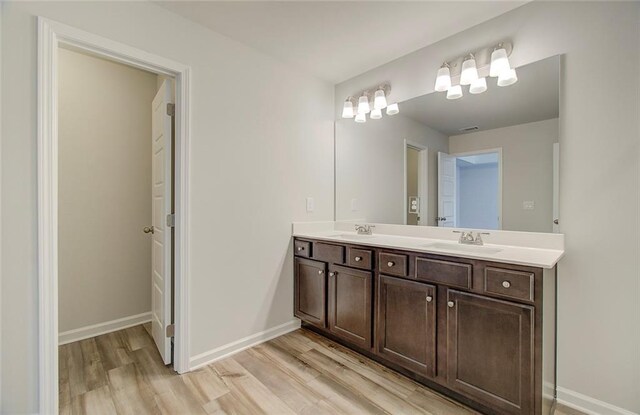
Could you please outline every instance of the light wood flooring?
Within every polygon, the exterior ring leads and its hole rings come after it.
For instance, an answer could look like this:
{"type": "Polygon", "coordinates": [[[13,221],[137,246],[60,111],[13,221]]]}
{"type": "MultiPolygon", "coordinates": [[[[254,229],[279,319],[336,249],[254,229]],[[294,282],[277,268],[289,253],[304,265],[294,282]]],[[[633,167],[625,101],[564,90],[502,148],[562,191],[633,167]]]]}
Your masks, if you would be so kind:
{"type": "Polygon", "coordinates": [[[424,414],[437,415],[474,414],[475,412],[407,378],[308,330],[301,329],[244,351],[187,374],[179,375],[163,364],[150,336],[148,324],[134,327],[59,347],[59,384],[60,414],[306,414],[424,414]]]}

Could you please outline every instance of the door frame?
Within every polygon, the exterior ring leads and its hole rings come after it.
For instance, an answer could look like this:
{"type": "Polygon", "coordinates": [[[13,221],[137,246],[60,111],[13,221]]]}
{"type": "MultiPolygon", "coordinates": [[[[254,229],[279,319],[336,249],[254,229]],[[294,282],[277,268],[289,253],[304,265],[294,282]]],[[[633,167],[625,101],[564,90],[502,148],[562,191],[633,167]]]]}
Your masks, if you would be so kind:
{"type": "MultiPolygon", "coordinates": [[[[498,231],[503,229],[502,223],[503,225],[503,151],[502,147],[488,149],[476,150],[466,152],[454,153],[450,153],[451,156],[458,157],[462,157],[481,154],[494,153],[498,153],[498,196],[497,194],[498,202],[498,231]]],[[[456,211],[456,215],[458,214],[456,211]]]]}
{"type": "Polygon", "coordinates": [[[188,313],[189,297],[189,196],[190,180],[189,167],[190,145],[190,68],[183,64],[38,16],[38,45],[37,82],[38,104],[37,131],[38,225],[39,349],[39,413],[58,414],[58,97],[58,47],[62,46],[137,68],[174,78],[176,91],[175,114],[175,216],[175,289],[173,293],[175,304],[174,369],[180,373],[189,372],[189,317],[188,313]]]}
{"type": "Polygon", "coordinates": [[[403,156],[403,193],[404,197],[403,206],[403,224],[407,226],[408,204],[407,173],[407,148],[410,147],[419,151],[418,180],[418,196],[420,199],[420,218],[427,218],[425,221],[420,220],[425,223],[419,223],[418,226],[428,226],[427,219],[428,207],[428,147],[422,144],[410,140],[404,139],[403,156]]]}

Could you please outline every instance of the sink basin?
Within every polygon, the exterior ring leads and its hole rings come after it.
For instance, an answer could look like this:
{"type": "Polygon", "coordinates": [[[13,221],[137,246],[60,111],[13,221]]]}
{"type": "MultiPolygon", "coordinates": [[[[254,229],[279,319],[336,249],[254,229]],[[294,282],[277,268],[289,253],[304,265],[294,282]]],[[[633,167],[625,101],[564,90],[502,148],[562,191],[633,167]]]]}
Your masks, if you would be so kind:
{"type": "Polygon", "coordinates": [[[442,250],[454,251],[472,253],[485,254],[494,254],[498,253],[502,251],[502,249],[490,247],[483,246],[467,245],[456,243],[446,243],[436,242],[428,244],[422,246],[426,248],[430,248],[442,250]]]}

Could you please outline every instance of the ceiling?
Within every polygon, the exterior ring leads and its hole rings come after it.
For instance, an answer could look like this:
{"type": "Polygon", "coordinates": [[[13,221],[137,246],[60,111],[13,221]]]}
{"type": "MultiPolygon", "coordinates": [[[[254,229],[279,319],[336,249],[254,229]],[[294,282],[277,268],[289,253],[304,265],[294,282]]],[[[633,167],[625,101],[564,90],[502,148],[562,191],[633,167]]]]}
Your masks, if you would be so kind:
{"type": "Polygon", "coordinates": [[[450,1],[401,1],[397,2],[381,1],[196,1],[157,1],[160,6],[289,64],[302,69],[332,83],[339,83],[381,65],[521,6],[527,1],[450,1]]]}
{"type": "Polygon", "coordinates": [[[559,57],[552,57],[517,68],[518,82],[508,87],[497,87],[496,82],[497,78],[487,78],[488,90],[482,94],[472,95],[468,93],[468,87],[463,87],[464,96],[457,100],[446,100],[446,93],[432,93],[399,103],[401,114],[441,132],[448,136],[465,134],[461,129],[475,126],[479,129],[471,132],[498,128],[555,118],[559,117],[559,57]]]}

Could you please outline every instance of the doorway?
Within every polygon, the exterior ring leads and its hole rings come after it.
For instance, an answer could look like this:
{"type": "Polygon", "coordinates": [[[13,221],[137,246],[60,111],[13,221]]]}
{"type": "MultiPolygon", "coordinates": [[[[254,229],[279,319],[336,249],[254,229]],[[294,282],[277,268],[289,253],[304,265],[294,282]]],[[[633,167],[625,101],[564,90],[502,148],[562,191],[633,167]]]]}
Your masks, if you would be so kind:
{"type": "MultiPolygon", "coordinates": [[[[175,79],[175,104],[163,109],[167,117],[160,123],[165,132],[168,124],[173,129],[174,143],[164,140],[162,163],[156,157],[156,164],[162,173],[156,177],[169,177],[175,169],[175,179],[162,181],[161,186],[176,197],[158,199],[162,201],[151,205],[161,207],[175,199],[175,210],[166,215],[164,210],[157,210],[161,217],[157,221],[164,240],[174,233],[175,244],[160,246],[163,255],[154,268],[164,261],[165,285],[171,284],[171,269],[174,269],[175,289],[152,293],[161,301],[162,307],[153,306],[151,312],[170,316],[174,309],[175,328],[169,327],[170,317],[162,322],[166,342],[158,346],[166,351],[171,345],[170,336],[174,337],[174,370],[183,373],[189,371],[187,302],[188,294],[188,205],[189,178],[188,174],[189,136],[188,122],[189,80],[189,68],[176,62],[43,18],[38,19],[38,93],[39,97],[38,120],[38,168],[39,292],[40,320],[39,341],[40,359],[39,363],[40,413],[58,413],[58,339],[59,235],[59,145],[59,48],[64,48],[153,73],[157,75],[175,79]],[[173,259],[173,265],[166,266],[166,261],[173,259]],[[168,117],[167,108],[173,115],[168,117]]],[[[155,237],[156,223],[148,223],[152,229],[155,237]]],[[[151,196],[152,183],[148,184],[147,195],[151,196]]],[[[156,237],[151,252],[158,249],[156,237]]],[[[164,354],[170,362],[171,351],[164,354]]]]}
{"type": "Polygon", "coordinates": [[[404,140],[404,224],[409,225],[425,226],[428,225],[427,220],[428,198],[428,148],[424,145],[406,140],[404,140]]]}

